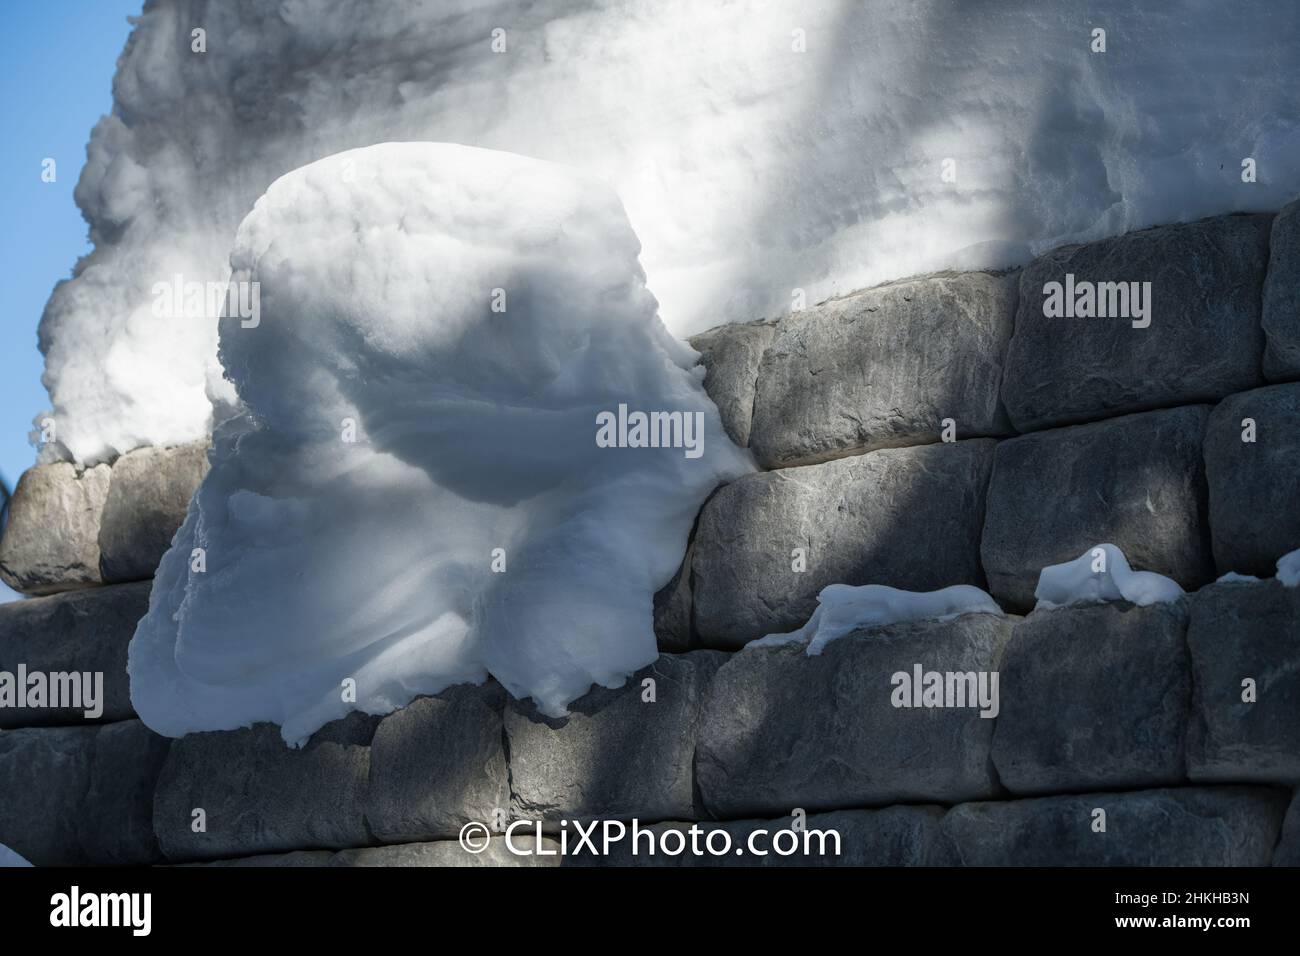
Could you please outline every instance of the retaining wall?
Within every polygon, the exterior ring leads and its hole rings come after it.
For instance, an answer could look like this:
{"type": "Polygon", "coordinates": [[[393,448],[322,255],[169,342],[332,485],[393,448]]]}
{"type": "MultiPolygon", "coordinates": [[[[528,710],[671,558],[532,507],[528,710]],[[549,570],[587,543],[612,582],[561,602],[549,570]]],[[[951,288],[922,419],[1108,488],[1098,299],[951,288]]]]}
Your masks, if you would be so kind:
{"type": "Polygon", "coordinates": [[[1274,216],[1236,215],[1154,229],[1048,253],[1017,273],[940,275],[889,284],[773,321],[719,328],[694,339],[728,432],[766,469],[719,489],[703,507],[681,570],[655,600],[662,657],[619,689],[593,691],[557,722],[491,684],[453,689],[382,718],[352,714],[290,751],[271,726],[165,741],[131,715],[123,654],[147,596],[147,580],[204,469],[202,448],[144,449],[79,474],[69,465],[40,466],[22,478],[0,552],[0,576],[42,598],[0,607],[0,668],[104,670],[107,706],[96,722],[72,712],[0,710],[0,841],[37,863],[218,862],[264,865],[550,864],[560,857],[515,857],[499,837],[478,857],[455,843],[464,822],[538,821],[546,850],[565,837],[562,821],[638,820],[662,833],[700,823],[742,844],[756,828],[836,828],[841,854],[565,857],[565,863],[957,865],[1255,865],[1300,863],[1300,592],[1273,580],[1212,583],[1227,571],[1266,576],[1300,537],[1300,206],[1274,216]],[[809,658],[799,646],[745,647],[752,639],[804,623],[822,586],[839,582],[928,590],[962,582],[987,588],[1008,612],[860,630],[809,658]],[[1104,541],[1119,545],[1134,566],[1171,576],[1190,592],[1179,603],[1142,608],[1121,604],[1030,611],[1038,572],[1104,541]],[[1151,281],[1150,320],[1044,317],[1043,287],[1070,274],[1076,282],[1151,281]],[[997,671],[1000,709],[893,707],[891,676],[917,666],[942,672],[997,671]]]}

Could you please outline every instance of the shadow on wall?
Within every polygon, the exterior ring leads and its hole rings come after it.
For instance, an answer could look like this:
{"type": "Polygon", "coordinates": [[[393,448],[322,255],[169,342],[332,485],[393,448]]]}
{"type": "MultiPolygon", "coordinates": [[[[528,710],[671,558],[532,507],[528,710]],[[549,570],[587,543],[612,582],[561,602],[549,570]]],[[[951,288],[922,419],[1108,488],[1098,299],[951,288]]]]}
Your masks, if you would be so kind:
{"type": "MultiPolygon", "coordinates": [[[[1017,118],[1032,134],[1023,155],[1001,154],[1007,146],[991,119],[979,120],[988,111],[987,92],[974,83],[985,58],[1006,46],[1008,22],[980,5],[931,3],[900,36],[867,5],[844,0],[830,28],[808,42],[829,45],[831,54],[816,56],[817,76],[806,85],[807,98],[789,104],[781,130],[798,144],[779,152],[784,164],[764,173],[765,197],[755,205],[749,225],[732,233],[751,237],[749,250],[737,257],[725,281],[714,290],[722,314],[760,317],[771,300],[748,286],[754,260],[784,270],[780,280],[793,292],[818,281],[827,272],[861,273],[862,263],[834,263],[832,243],[858,227],[903,238],[921,233],[935,237],[928,252],[951,243],[954,224],[969,235],[985,237],[961,251],[952,267],[967,270],[1000,269],[1020,264],[1032,256],[1027,237],[1042,233],[1051,214],[1072,207],[1071,192],[1087,181],[1106,180],[1106,170],[1096,145],[1105,140],[1104,115],[1087,112],[1074,91],[1090,87],[1080,63],[1043,55],[1053,74],[1041,78],[1036,111],[1017,118]],[[819,115],[853,117],[865,142],[884,137],[898,144],[887,155],[905,157],[938,153],[949,158],[922,166],[864,164],[856,153],[827,147],[819,115]],[[885,102],[877,102],[853,83],[854,63],[884,58],[891,76],[885,102]],[[815,190],[817,184],[834,184],[834,190],[815,190]],[[942,116],[934,104],[948,104],[942,116]],[[870,198],[845,202],[852,195],[870,198]]],[[[1009,94],[993,109],[1024,109],[1009,94]]],[[[854,288],[832,288],[821,300],[851,293],[854,288]]],[[[920,268],[897,271],[896,279],[929,271],[920,268]]],[[[1094,223],[1073,223],[1081,233],[1094,223]]]]}
{"type": "MultiPolygon", "coordinates": [[[[1042,77],[1036,115],[1023,117],[1033,131],[1027,150],[1008,182],[980,184],[979,177],[991,175],[979,156],[980,132],[936,128],[926,106],[927,95],[956,100],[978,94],[965,83],[963,61],[926,56],[934,47],[949,49],[955,36],[966,38],[970,57],[978,57],[1006,43],[999,24],[971,8],[947,4],[931,7],[928,21],[910,41],[895,84],[900,91],[924,91],[924,95],[901,96],[897,108],[888,111],[897,125],[889,132],[904,138],[946,137],[958,159],[952,200],[929,213],[936,221],[959,212],[971,190],[987,203],[989,194],[1005,197],[991,214],[986,204],[971,231],[996,237],[971,248],[967,269],[995,268],[1030,258],[1027,237],[1042,230],[1043,209],[1033,204],[1062,200],[1083,181],[1118,202],[1097,149],[1068,149],[1071,139],[1100,139],[1106,116],[1087,110],[1073,90],[1090,87],[1086,62],[1055,61],[1053,74],[1042,77]],[[1017,188],[1032,177],[1038,190],[1017,188]]],[[[815,180],[856,183],[855,188],[880,197],[896,196],[884,205],[884,218],[917,216],[921,204],[895,169],[853,166],[845,158],[817,148],[817,116],[828,100],[851,98],[854,92],[844,84],[844,65],[862,53],[862,39],[878,31],[866,5],[841,3],[835,27],[826,37],[835,53],[818,59],[819,72],[806,101],[790,104],[784,129],[807,143],[782,154],[790,160],[786,168],[768,172],[766,200],[755,208],[749,228],[735,232],[748,237],[760,259],[786,263],[784,280],[792,292],[806,283],[801,270],[817,259],[816,236],[827,234],[827,225],[847,230],[862,222],[862,208],[808,209],[806,203],[816,201],[797,189],[799,183],[815,180]],[[790,220],[804,221],[796,236],[809,239],[809,245],[779,249],[764,246],[790,235],[790,220]]],[[[880,578],[879,569],[898,566],[902,551],[913,555],[906,563],[916,568],[952,547],[970,547],[972,542],[952,540],[942,523],[925,519],[932,502],[915,480],[927,474],[924,469],[911,473],[912,480],[890,484],[869,541],[859,541],[854,569],[820,583],[887,584],[909,589],[934,589],[962,583],[986,588],[976,535],[971,556],[972,576],[920,583],[880,578]]],[[[611,780],[635,771],[619,753],[592,757],[578,786],[601,792],[611,780]]],[[[729,296],[725,309],[756,315],[761,306],[744,282],[742,256],[719,294],[729,296]]],[[[752,721],[757,738],[785,726],[790,717],[762,693],[753,695],[752,705],[762,712],[752,721]]],[[[789,548],[812,544],[807,534],[773,547],[769,561],[789,572],[789,548]]],[[[948,377],[935,397],[937,407],[961,407],[960,384],[948,377]]],[[[757,595],[761,603],[800,605],[802,619],[815,607],[814,594],[790,603],[786,594],[757,595]]],[[[969,506],[980,511],[973,527],[983,529],[988,471],[969,506]]],[[[942,187],[944,169],[916,170],[917,178],[932,177],[927,192],[942,187]]],[[[702,646],[692,612],[690,647],[702,646]]],[[[1080,233],[1097,226],[1093,221],[1071,223],[1080,233]]],[[[788,619],[784,626],[797,627],[803,620],[788,619]]],[[[698,524],[686,553],[689,562],[698,524]]],[[[843,512],[844,501],[828,504],[843,512]]],[[[754,475],[741,481],[771,480],[754,475]]],[[[782,475],[797,482],[795,470],[782,475]]]]}

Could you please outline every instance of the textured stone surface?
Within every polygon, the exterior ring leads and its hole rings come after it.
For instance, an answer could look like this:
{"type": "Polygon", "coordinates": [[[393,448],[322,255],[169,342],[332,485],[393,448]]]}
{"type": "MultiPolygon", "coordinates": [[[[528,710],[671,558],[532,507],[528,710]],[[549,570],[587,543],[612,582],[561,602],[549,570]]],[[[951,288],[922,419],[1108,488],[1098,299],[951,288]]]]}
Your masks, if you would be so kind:
{"type": "Polygon", "coordinates": [[[0,841],[36,865],[73,865],[87,862],[78,838],[77,816],[86,809],[83,798],[89,785],[90,767],[93,756],[93,736],[99,728],[80,727],[9,730],[0,732],[0,841]]]}
{"type": "Polygon", "coordinates": [[[1216,563],[1220,573],[1234,572],[1271,577],[1278,558],[1300,546],[1300,384],[1265,387],[1229,397],[1217,405],[1210,416],[1203,448],[1209,494],[1209,517],[1216,563]],[[1245,419],[1254,420],[1254,442],[1243,441],[1245,419]]]}
{"type": "Polygon", "coordinates": [[[792,832],[792,818],[697,823],[683,822],[663,823],[644,828],[654,832],[653,855],[649,838],[639,836],[635,854],[631,831],[613,844],[608,854],[593,854],[585,847],[564,860],[567,866],[729,867],[836,866],[912,866],[941,865],[950,861],[950,850],[938,827],[944,810],[933,806],[898,806],[874,810],[850,810],[808,815],[805,832],[792,832]],[[790,831],[794,835],[778,835],[778,831],[790,831]],[[719,830],[726,836],[709,836],[719,830]],[[663,835],[672,830],[681,836],[663,835]]]}
{"type": "Polygon", "coordinates": [[[69,865],[124,865],[153,862],[159,858],[159,849],[151,828],[154,789],[169,741],[152,733],[140,721],[126,721],[109,725],[60,728],[25,728],[0,732],[0,842],[38,866],[69,865]]]}
{"type": "Polygon", "coordinates": [[[304,868],[328,866],[335,855],[328,851],[315,850],[311,851],[294,851],[286,853],[261,855],[222,860],[176,864],[180,867],[263,868],[304,868]]]}
{"type": "Polygon", "coordinates": [[[819,656],[809,657],[799,644],[747,649],[732,656],[715,675],[704,710],[697,760],[698,787],[705,805],[715,817],[774,816],[800,807],[811,811],[902,802],[955,802],[995,795],[998,790],[989,755],[995,720],[981,717],[977,708],[894,708],[891,677],[896,672],[912,674],[914,665],[939,672],[995,671],[1012,622],[1004,617],[975,613],[946,622],[915,622],[855,633],[831,642],[819,656]]]}
{"type": "Polygon", "coordinates": [[[558,720],[540,716],[529,704],[513,701],[507,706],[505,724],[509,745],[513,810],[518,818],[542,820],[553,830],[560,820],[637,819],[644,821],[697,818],[693,768],[700,717],[707,686],[725,655],[704,650],[678,656],[663,656],[617,689],[596,689],[570,706],[570,716],[558,720]],[[654,679],[655,701],[647,703],[643,680],[654,679]]]}
{"type": "Polygon", "coordinates": [[[1273,866],[1300,866],[1300,790],[1297,790],[1292,800],[1284,821],[1281,837],[1274,853],[1273,866]]]}
{"type": "Polygon", "coordinates": [[[165,855],[173,861],[222,858],[301,849],[338,848],[372,843],[363,817],[369,770],[369,746],[378,718],[354,714],[321,728],[302,749],[289,749],[274,725],[260,724],[248,730],[192,734],[174,741],[158,783],[152,822],[165,855]],[[196,833],[191,828],[195,808],[206,811],[206,832],[196,833]]]}
{"type": "Polygon", "coordinates": [[[720,489],[701,511],[692,566],[695,628],[703,645],[730,650],[766,634],[790,631],[802,625],[816,607],[816,595],[829,583],[882,584],[912,590],[931,590],[954,584],[984,585],[978,551],[986,488],[995,444],[991,438],[902,449],[887,449],[832,462],[747,476],[720,489]],[[805,548],[807,571],[793,571],[792,551],[805,548]]]}
{"type": "Polygon", "coordinates": [[[1171,405],[1209,401],[1262,384],[1261,356],[1264,346],[1260,307],[1271,216],[1233,215],[1145,230],[1088,244],[1059,248],[1040,257],[1022,271],[1015,330],[1010,342],[1003,396],[1013,425],[1021,432],[1171,405]],[[1043,315],[1045,283],[1063,282],[1068,273],[1078,282],[1151,282],[1151,320],[1148,328],[1134,328],[1129,318],[1048,318],[1043,315]]]}
{"type": "Polygon", "coordinates": [[[689,340],[690,345],[701,353],[701,364],[707,369],[703,385],[719,410],[724,428],[735,443],[743,447],[748,445],[759,364],[776,328],[771,321],[721,326],[696,335],[689,340]]]}
{"type": "Polygon", "coordinates": [[[330,859],[329,865],[336,867],[441,867],[560,866],[559,841],[544,836],[540,843],[530,834],[514,833],[510,841],[516,852],[507,847],[505,837],[493,836],[483,851],[474,854],[462,847],[458,840],[428,842],[355,849],[339,852],[330,859]]]}
{"type": "Polygon", "coordinates": [[[496,683],[479,686],[457,685],[436,697],[422,698],[384,718],[373,738],[370,760],[370,785],[365,809],[375,839],[388,843],[407,843],[438,838],[456,838],[464,824],[473,821],[492,823],[498,810],[505,811],[509,799],[502,713],[506,692],[496,683]]]}
{"type": "Polygon", "coordinates": [[[1096,544],[1111,543],[1121,548],[1133,568],[1167,574],[1188,590],[1214,579],[1206,511],[1206,490],[1201,445],[1209,410],[1206,406],[1192,406],[1133,415],[1014,438],[998,443],[980,551],[992,595],[1022,610],[1032,607],[1039,574],[1043,567],[1075,559],[1096,544]]]}
{"type": "Polygon", "coordinates": [[[1272,788],[1223,787],[1171,789],[1059,796],[1003,802],[968,803],[951,809],[941,824],[963,866],[1268,866],[1286,805],[1286,793],[1272,788]],[[1105,832],[1094,832],[1095,809],[1105,810],[1105,832]]]}
{"type": "Polygon", "coordinates": [[[503,836],[494,836],[480,853],[472,853],[462,848],[458,840],[427,842],[346,849],[338,852],[320,851],[298,851],[187,864],[180,866],[282,868],[315,867],[435,867],[559,866],[561,862],[559,841],[545,836],[539,843],[531,833],[515,832],[510,839],[517,853],[510,851],[503,836]]]}
{"type": "Polygon", "coordinates": [[[1185,777],[1184,739],[1191,694],[1190,666],[1185,644],[1187,610],[1183,602],[1142,608],[1119,604],[1037,611],[1015,626],[1003,657],[1000,683],[1001,711],[996,721],[992,757],[1002,784],[1014,793],[1044,793],[1111,788],[1137,788],[1180,783],[1185,777]]]}
{"type": "MultiPolygon", "coordinates": [[[[45,673],[88,673],[102,675],[101,722],[124,720],[133,716],[126,670],[127,648],[137,623],[147,610],[150,583],[140,583],[89,589],[0,605],[0,671],[17,674],[19,665],[45,673]]],[[[32,708],[0,707],[0,728],[43,725],[73,725],[86,722],[85,708],[32,708]]]]}
{"type": "Polygon", "coordinates": [[[208,469],[206,442],[166,448],[145,447],[127,453],[114,462],[99,530],[100,569],[104,581],[129,581],[152,577],[175,532],[184,519],[190,499],[208,469]]]}
{"type": "Polygon", "coordinates": [[[669,653],[683,653],[692,649],[696,643],[692,618],[692,577],[691,568],[694,552],[695,529],[693,528],[682,563],[670,581],[655,594],[653,606],[653,624],[659,651],[669,653]]]}
{"type": "Polygon", "coordinates": [[[1188,637],[1193,670],[1193,712],[1188,734],[1188,771],[1192,779],[1214,781],[1300,782],[1300,589],[1289,589],[1274,581],[1255,583],[1224,583],[1205,589],[1193,597],[1188,637]],[[1256,698],[1254,703],[1243,702],[1243,680],[1254,679],[1256,698]]]}
{"type": "Polygon", "coordinates": [[[93,737],[94,750],[88,787],[84,799],[84,811],[78,814],[78,837],[89,858],[117,863],[154,861],[161,856],[154,831],[152,813],[157,783],[172,741],[151,732],[140,720],[129,720],[97,728],[93,737]]]}
{"type": "Polygon", "coordinates": [[[1262,325],[1266,338],[1263,366],[1264,373],[1271,381],[1300,378],[1300,200],[1286,205],[1272,221],[1268,269],[1263,290],[1262,325]]]}
{"type": "Polygon", "coordinates": [[[1016,303],[1016,277],[963,272],[908,280],[861,292],[782,317],[759,368],[750,444],[761,464],[772,467],[814,463],[878,448],[938,442],[944,418],[953,418],[960,438],[1005,434],[1011,430],[999,398],[1004,360],[1016,303]]]}
{"type": "Polygon", "coordinates": [[[47,594],[100,584],[99,524],[110,482],[110,467],[104,463],[78,474],[72,464],[61,462],[31,468],[21,476],[14,491],[8,522],[0,542],[0,578],[13,589],[30,594],[47,594]]]}

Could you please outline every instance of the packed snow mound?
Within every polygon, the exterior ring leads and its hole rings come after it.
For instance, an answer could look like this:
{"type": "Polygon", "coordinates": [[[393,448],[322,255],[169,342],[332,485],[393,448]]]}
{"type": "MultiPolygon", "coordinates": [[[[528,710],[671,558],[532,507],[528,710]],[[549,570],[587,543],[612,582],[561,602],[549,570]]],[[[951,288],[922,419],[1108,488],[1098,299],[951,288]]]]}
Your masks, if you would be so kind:
{"type": "Polygon", "coordinates": [[[984,590],[968,585],[957,585],[930,592],[913,592],[880,585],[853,586],[834,583],[822,589],[818,596],[818,606],[804,626],[792,632],[770,635],[746,645],[747,648],[771,647],[794,643],[805,643],[807,656],[818,656],[830,642],[860,629],[921,620],[949,620],[968,613],[1004,614],[996,602],[984,590]]]}
{"type": "Polygon", "coordinates": [[[642,259],[669,326],[678,334],[789,311],[796,289],[811,303],[892,278],[940,269],[1008,265],[1055,245],[1228,211],[1276,209],[1300,193],[1300,5],[1269,0],[1161,4],[1114,0],[1012,0],[996,3],[911,0],[698,3],[693,0],[537,0],[528,4],[471,0],[297,0],[275,3],[158,0],[148,3],[118,64],[113,114],[95,126],[77,193],[96,250],[51,297],[40,332],[61,452],[86,463],[143,444],[169,444],[201,438],[231,392],[216,363],[216,323],[198,316],[158,317],[153,312],[155,283],[224,281],[230,240],[254,201],[278,176],[340,150],[394,140],[438,140],[506,150],[585,168],[615,187],[644,246],[642,259]],[[1246,157],[1257,163],[1257,182],[1241,181],[1246,157]],[[1105,30],[1105,52],[1094,52],[1094,30],[1105,30]]]}
{"type": "Polygon", "coordinates": [[[1132,570],[1124,554],[1118,547],[1108,543],[1095,546],[1074,560],[1045,568],[1041,571],[1035,594],[1037,599],[1036,610],[1070,605],[1127,601],[1139,606],[1175,602],[1186,593],[1174,580],[1154,572],[1132,570]]]}
{"type": "Polygon", "coordinates": [[[0,844],[0,868],[9,868],[30,867],[33,865],[20,855],[3,844],[0,844]]]}
{"type": "Polygon", "coordinates": [[[1258,583],[1261,579],[1253,575],[1243,574],[1236,572],[1227,572],[1216,579],[1216,583],[1258,583]]]}
{"type": "Polygon", "coordinates": [[[1285,555],[1277,561],[1277,579],[1285,586],[1289,588],[1300,586],[1300,548],[1285,555]]]}
{"type": "Polygon", "coordinates": [[[220,358],[247,409],[217,426],[210,469],[157,573],[148,610],[129,648],[132,702],[146,725],[167,736],[274,721],[291,744],[352,709],[381,714],[450,685],[495,676],[515,697],[532,697],[546,714],[559,714],[594,683],[612,687],[656,657],[651,600],[678,568],[696,512],[710,490],[753,469],[748,455],[730,443],[702,386],[697,354],[665,330],[637,260],[638,242],[615,195],[573,171],[509,154],[444,144],[404,143],[342,152],[276,181],[240,227],[230,259],[236,283],[260,283],[259,321],[221,319],[220,358]],[[673,414],[651,436],[636,415],[673,414]]]}

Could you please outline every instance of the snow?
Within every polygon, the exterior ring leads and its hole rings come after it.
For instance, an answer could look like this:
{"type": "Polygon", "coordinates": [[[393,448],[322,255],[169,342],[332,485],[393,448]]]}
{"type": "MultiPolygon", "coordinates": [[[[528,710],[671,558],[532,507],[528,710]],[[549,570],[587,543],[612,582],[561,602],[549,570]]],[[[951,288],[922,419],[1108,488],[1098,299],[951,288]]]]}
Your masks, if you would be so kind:
{"type": "Polygon", "coordinates": [[[1075,560],[1043,568],[1035,593],[1037,600],[1036,610],[1070,605],[1104,603],[1124,600],[1140,606],[1177,601],[1185,592],[1171,579],[1153,572],[1132,570],[1123,552],[1112,544],[1101,544],[1089,549],[1075,560]]]}
{"type": "Polygon", "coordinates": [[[1242,574],[1235,572],[1228,572],[1217,578],[1215,583],[1258,583],[1261,579],[1256,576],[1242,574]]]}
{"type": "Polygon", "coordinates": [[[1300,586],[1300,548],[1281,557],[1277,562],[1277,578],[1285,587],[1292,588],[1300,586]]]}
{"type": "MultiPolygon", "coordinates": [[[[818,656],[828,643],[860,629],[918,620],[949,620],[968,613],[1004,614],[991,595],[971,585],[957,585],[930,592],[913,592],[880,585],[852,586],[834,583],[818,594],[818,605],[805,625],[795,631],[770,635],[746,645],[746,649],[805,643],[807,656],[818,656]]],[[[1123,551],[1111,544],[1102,544],[1090,549],[1077,559],[1042,569],[1036,591],[1037,609],[1125,600],[1140,606],[1175,601],[1185,593],[1175,581],[1153,572],[1131,570],[1123,551]]],[[[1300,574],[1300,552],[1296,552],[1296,570],[1300,574]]]]}
{"type": "MultiPolygon", "coordinates": [[[[1286,587],[1292,588],[1300,586],[1300,548],[1279,558],[1276,564],[1276,579],[1286,587]]],[[[1256,576],[1239,574],[1235,572],[1230,572],[1218,578],[1218,582],[1257,582],[1262,580],[1256,576]]]]}
{"type": "Polygon", "coordinates": [[[1002,610],[986,592],[971,585],[957,585],[930,592],[913,592],[880,585],[853,586],[834,583],[822,589],[818,596],[818,606],[804,626],[793,632],[770,635],[749,644],[745,648],[775,647],[793,643],[805,643],[807,656],[818,656],[830,642],[860,629],[921,620],[949,620],[968,613],[1003,614],[1002,610]]]}
{"type": "Polygon", "coordinates": [[[1014,0],[990,5],[916,0],[697,3],[690,0],[541,0],[527,4],[431,0],[286,0],[273,4],[177,0],[148,4],[118,65],[114,113],[95,126],[76,196],[89,224],[95,251],[51,297],[40,331],[59,442],[46,452],[89,463],[142,444],[170,444],[201,438],[233,397],[216,360],[215,321],[154,316],[152,288],[178,274],[197,282],[225,280],[230,239],[255,200],[278,176],[337,151],[394,140],[435,140],[501,149],[582,167],[616,189],[644,246],[642,260],[669,327],[677,334],[788,311],[797,288],[809,303],[893,278],[938,269],[1009,265],[1053,246],[1226,211],[1276,209],[1300,193],[1300,5],[1264,0],[1149,5],[1120,0],[1014,0]],[[1107,52],[1090,52],[1094,27],[1107,30],[1107,52]],[[1244,157],[1257,161],[1258,182],[1241,182],[1244,157]],[[205,29],[206,53],[190,49],[195,28],[205,29]]]}
{"type": "Polygon", "coordinates": [[[3,844],[0,844],[0,868],[9,868],[30,867],[33,865],[20,855],[3,844]]]}
{"type": "Polygon", "coordinates": [[[666,332],[637,260],[639,245],[615,194],[574,171],[513,155],[446,144],[394,143],[345,152],[300,169],[275,182],[239,228],[231,258],[236,282],[260,282],[260,319],[252,328],[236,317],[221,319],[219,355],[247,410],[218,423],[209,472],[157,573],[148,610],[129,647],[131,694],[136,713],[155,731],[170,736],[274,721],[293,745],[352,709],[382,714],[453,684],[495,678],[555,716],[594,683],[613,687],[657,656],[651,599],[676,571],[698,508],[717,485],[753,470],[750,455],[731,444],[701,383],[698,354],[666,332]],[[639,411],[681,411],[703,425],[702,455],[683,447],[598,447],[598,417],[623,403],[639,411]],[[491,310],[496,289],[504,290],[505,313],[491,310]],[[356,701],[345,699],[348,679],[355,680],[356,701]],[[196,547],[207,567],[193,570],[196,547]]]}

